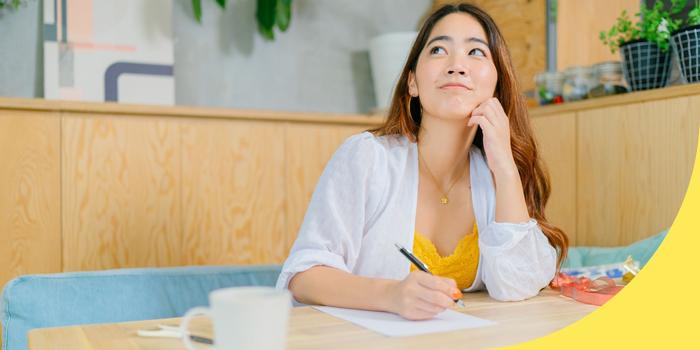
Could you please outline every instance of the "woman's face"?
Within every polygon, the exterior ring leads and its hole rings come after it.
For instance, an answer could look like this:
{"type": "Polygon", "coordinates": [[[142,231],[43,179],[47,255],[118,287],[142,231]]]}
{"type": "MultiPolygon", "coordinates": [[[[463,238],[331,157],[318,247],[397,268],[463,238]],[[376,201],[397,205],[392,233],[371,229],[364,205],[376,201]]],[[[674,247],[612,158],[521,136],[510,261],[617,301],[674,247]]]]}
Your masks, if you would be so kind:
{"type": "Polygon", "coordinates": [[[497,81],[497,73],[487,41],[485,32],[479,22],[470,15],[462,13],[454,13],[446,16],[436,23],[430,34],[426,45],[419,55],[415,73],[411,72],[408,82],[410,95],[420,98],[423,114],[452,119],[466,119],[480,103],[493,96],[497,81]]]}

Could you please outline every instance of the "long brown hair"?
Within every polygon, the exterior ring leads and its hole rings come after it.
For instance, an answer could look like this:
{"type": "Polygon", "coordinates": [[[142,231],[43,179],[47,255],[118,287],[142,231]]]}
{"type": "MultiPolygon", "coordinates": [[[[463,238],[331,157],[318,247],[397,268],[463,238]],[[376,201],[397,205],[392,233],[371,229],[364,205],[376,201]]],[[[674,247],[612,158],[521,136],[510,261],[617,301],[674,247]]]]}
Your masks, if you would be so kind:
{"type": "MultiPolygon", "coordinates": [[[[567,255],[568,239],[564,232],[547,221],[544,212],[551,190],[548,174],[538,154],[537,146],[534,139],[525,102],[520,90],[506,43],[494,21],[488,14],[476,6],[467,3],[441,6],[426,19],[411,49],[395,89],[386,121],[383,125],[370,131],[377,136],[386,135],[402,135],[417,143],[422,114],[419,98],[409,96],[408,87],[409,72],[415,72],[419,56],[423,49],[435,24],[444,17],[453,13],[465,13],[470,15],[480,23],[487,35],[488,43],[498,75],[495,96],[500,102],[509,118],[512,153],[520,175],[529,215],[535,218],[549,241],[559,252],[557,267],[567,255]]],[[[484,152],[482,131],[478,129],[473,143],[484,152]]]]}

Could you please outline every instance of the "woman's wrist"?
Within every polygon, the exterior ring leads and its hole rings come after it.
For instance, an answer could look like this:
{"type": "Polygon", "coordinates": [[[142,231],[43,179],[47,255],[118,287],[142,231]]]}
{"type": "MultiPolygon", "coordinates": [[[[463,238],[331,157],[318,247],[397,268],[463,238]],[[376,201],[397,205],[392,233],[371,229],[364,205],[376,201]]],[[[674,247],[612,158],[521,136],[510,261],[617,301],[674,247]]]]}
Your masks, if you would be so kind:
{"type": "Polygon", "coordinates": [[[377,303],[374,306],[377,310],[389,312],[395,312],[393,305],[395,304],[394,295],[394,290],[396,286],[401,282],[397,280],[381,279],[376,279],[374,285],[374,299],[377,303]]]}
{"type": "Polygon", "coordinates": [[[519,173],[517,166],[514,161],[505,164],[496,166],[492,169],[496,183],[503,182],[505,181],[510,182],[516,179],[519,181],[520,180],[519,173]]]}

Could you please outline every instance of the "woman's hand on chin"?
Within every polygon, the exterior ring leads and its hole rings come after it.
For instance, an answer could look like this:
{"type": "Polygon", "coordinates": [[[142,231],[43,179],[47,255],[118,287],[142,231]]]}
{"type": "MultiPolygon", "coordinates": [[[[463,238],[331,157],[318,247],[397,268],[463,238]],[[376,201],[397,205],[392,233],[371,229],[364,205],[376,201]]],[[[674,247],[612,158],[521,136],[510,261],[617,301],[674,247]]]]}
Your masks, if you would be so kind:
{"type": "Polygon", "coordinates": [[[509,120],[499,100],[495,97],[491,97],[482,103],[473,110],[467,125],[469,127],[477,125],[481,128],[483,136],[483,143],[489,167],[496,177],[503,176],[512,176],[518,173],[512,154],[510,139],[510,133],[509,120]]]}

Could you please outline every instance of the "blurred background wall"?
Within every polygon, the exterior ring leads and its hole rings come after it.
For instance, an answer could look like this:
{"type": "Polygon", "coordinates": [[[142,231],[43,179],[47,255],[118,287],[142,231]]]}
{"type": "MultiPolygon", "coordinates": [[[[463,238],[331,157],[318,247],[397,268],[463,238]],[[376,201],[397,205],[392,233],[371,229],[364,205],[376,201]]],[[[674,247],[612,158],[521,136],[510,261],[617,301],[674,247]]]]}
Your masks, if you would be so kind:
{"type": "MultiPolygon", "coordinates": [[[[337,113],[368,113],[376,105],[367,49],[370,38],[384,33],[415,30],[428,11],[451,1],[437,0],[338,0],[332,1],[298,0],[293,2],[291,26],[286,33],[277,33],[275,41],[266,41],[257,33],[254,0],[232,0],[224,12],[212,1],[203,1],[202,25],[194,20],[191,0],[174,0],[173,11],[176,104],[183,105],[337,113]]],[[[598,39],[598,32],[609,27],[623,8],[633,15],[638,11],[640,0],[559,0],[550,2],[552,20],[556,21],[556,68],[560,71],[575,65],[588,65],[607,60],[620,60],[619,56],[611,53],[598,39]]],[[[25,4],[17,11],[3,11],[0,24],[0,96],[19,97],[43,97],[43,55],[41,26],[42,0],[25,0],[25,4]]],[[[524,91],[534,88],[533,76],[547,67],[547,0],[473,0],[494,17],[507,39],[524,91]]]]}
{"type": "MultiPolygon", "coordinates": [[[[375,104],[367,49],[370,38],[383,33],[416,30],[419,20],[432,4],[432,0],[336,0],[332,1],[294,0],[291,24],[287,32],[277,34],[274,41],[265,41],[258,33],[255,18],[255,0],[232,0],[224,12],[212,1],[202,1],[203,9],[202,25],[195,21],[190,0],[176,0],[173,6],[173,19],[176,92],[176,104],[183,105],[341,113],[367,113],[375,104]]],[[[18,11],[4,12],[0,21],[0,95],[11,97],[43,97],[43,59],[41,26],[42,10],[41,0],[29,0],[18,11]]]]}

